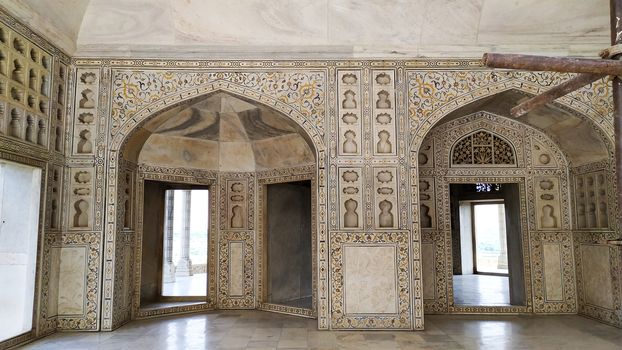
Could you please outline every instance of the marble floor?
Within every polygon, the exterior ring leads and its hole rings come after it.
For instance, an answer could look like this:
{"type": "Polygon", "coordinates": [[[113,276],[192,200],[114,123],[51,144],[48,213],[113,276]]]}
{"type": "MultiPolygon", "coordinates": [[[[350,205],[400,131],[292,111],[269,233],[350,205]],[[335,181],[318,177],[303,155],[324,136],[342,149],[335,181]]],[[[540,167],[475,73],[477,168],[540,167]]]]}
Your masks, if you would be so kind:
{"type": "Polygon", "coordinates": [[[207,292],[207,273],[197,273],[191,276],[176,276],[175,282],[163,283],[162,288],[162,295],[167,296],[205,296],[207,292]]]}
{"type": "Polygon", "coordinates": [[[213,312],[144,320],[132,322],[112,332],[96,333],[87,332],[77,333],[57,333],[27,345],[23,349],[60,349],[67,350],[90,349],[129,349],[133,350],[186,349],[388,349],[483,349],[489,350],[504,349],[561,349],[620,350],[622,346],[622,330],[577,315],[559,316],[498,316],[430,315],[425,318],[426,331],[316,331],[317,321],[313,320],[259,311],[219,311],[213,312]]]}
{"type": "Polygon", "coordinates": [[[509,290],[509,278],[504,276],[486,275],[471,274],[471,275],[453,275],[454,291],[454,301],[456,305],[476,305],[487,306],[510,305],[509,290]]]}

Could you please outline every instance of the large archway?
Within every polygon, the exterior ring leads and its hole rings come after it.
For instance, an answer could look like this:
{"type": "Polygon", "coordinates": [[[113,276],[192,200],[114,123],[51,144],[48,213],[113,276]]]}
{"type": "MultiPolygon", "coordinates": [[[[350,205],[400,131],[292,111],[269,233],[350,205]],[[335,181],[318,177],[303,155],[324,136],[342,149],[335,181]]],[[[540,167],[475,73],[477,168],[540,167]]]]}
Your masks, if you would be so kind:
{"type": "Polygon", "coordinates": [[[190,97],[165,107],[157,101],[152,108],[156,113],[128,121],[117,129],[120,133],[113,138],[109,168],[114,170],[116,175],[107,180],[117,191],[116,196],[109,196],[108,209],[117,213],[108,220],[107,242],[116,241],[113,288],[121,297],[114,299],[115,314],[122,313],[136,317],[157,315],[163,311],[140,312],[139,275],[131,266],[131,262],[139,262],[142,224],[140,208],[134,208],[131,214],[126,214],[127,203],[140,201],[145,180],[167,181],[192,185],[210,186],[219,197],[211,204],[221,208],[210,215],[214,235],[210,234],[211,272],[207,302],[199,306],[169,308],[166,312],[184,312],[214,308],[258,308],[315,317],[317,313],[317,269],[316,232],[323,219],[323,215],[314,215],[318,209],[317,195],[321,190],[323,178],[318,178],[318,165],[322,169],[324,146],[315,129],[293,110],[289,109],[291,117],[266,105],[283,105],[270,97],[240,94],[223,88],[209,93],[190,97]],[[313,306],[302,311],[274,306],[262,299],[264,289],[262,272],[265,267],[262,240],[261,209],[261,188],[267,184],[309,180],[312,187],[312,253],[312,270],[313,306]],[[231,218],[222,211],[235,205],[228,203],[235,194],[230,193],[232,185],[238,193],[237,185],[240,181],[244,186],[243,192],[249,194],[243,211],[249,218],[242,227],[231,227],[231,218]],[[240,293],[230,296],[229,273],[233,270],[242,272],[240,293]],[[226,263],[232,241],[235,245],[233,252],[241,252],[241,267],[226,263]],[[136,246],[131,245],[131,236],[136,233],[136,246]],[[226,113],[235,112],[235,118],[226,118],[226,113]],[[170,166],[160,166],[155,163],[168,161],[170,166]],[[124,225],[128,217],[135,227],[124,225]],[[208,115],[201,115],[201,110],[215,112],[208,115]],[[177,142],[167,142],[167,138],[175,138],[177,142]],[[241,241],[241,250],[236,246],[241,241]]]}
{"type": "MultiPolygon", "coordinates": [[[[429,172],[421,165],[440,155],[439,144],[430,142],[429,138],[453,124],[456,129],[463,123],[470,124],[468,115],[489,114],[511,123],[517,123],[542,135],[548,146],[533,148],[534,143],[525,150],[525,159],[536,167],[528,171],[528,175],[512,176],[524,183],[524,191],[520,197],[524,201],[526,226],[530,233],[526,247],[530,252],[525,268],[525,280],[533,289],[528,312],[541,313],[554,312],[595,314],[588,298],[599,293],[585,284],[582,271],[586,269],[583,257],[591,264],[594,254],[584,247],[599,243],[594,237],[609,237],[618,224],[613,220],[616,203],[609,184],[613,184],[613,152],[610,125],[597,109],[601,105],[585,106],[583,100],[567,96],[563,101],[545,106],[518,120],[510,117],[509,109],[519,101],[538,91],[531,82],[507,80],[477,89],[461,96],[448,97],[436,110],[428,111],[426,122],[418,124],[419,128],[412,138],[411,149],[418,175],[417,180],[438,175],[446,178],[445,183],[484,182],[506,182],[500,172],[490,169],[464,169],[454,177],[448,152],[443,153],[443,162],[449,161],[443,169],[432,167],[429,172]],[[537,210],[544,199],[552,196],[537,189],[538,181],[551,176],[561,179],[552,187],[558,187],[562,198],[560,216],[564,223],[556,229],[543,229],[537,210]],[[543,171],[538,170],[540,158],[550,163],[556,158],[557,170],[551,167],[543,171]],[[551,269],[566,270],[556,278],[551,269]],[[529,175],[543,178],[524,181],[529,175]],[[595,219],[586,220],[588,214],[595,219]],[[588,232],[595,232],[591,237],[588,232]]],[[[424,282],[426,313],[463,312],[503,312],[503,308],[465,308],[452,304],[451,266],[455,259],[438,261],[435,256],[451,256],[452,236],[428,235],[422,249],[423,260],[436,261],[435,265],[424,265],[424,280],[436,279],[436,283],[424,282]],[[442,250],[430,248],[446,242],[442,250]],[[439,271],[442,275],[443,283],[438,283],[439,271]]],[[[448,228],[455,224],[447,218],[439,223],[439,227],[448,228]]],[[[425,234],[420,217],[413,229],[425,234]]],[[[612,268],[605,268],[606,273],[600,276],[605,283],[612,268]]],[[[448,186],[436,186],[446,196],[449,191],[448,186]]],[[[490,125],[489,129],[494,130],[507,124],[503,122],[499,125],[490,125]]],[[[421,213],[418,208],[413,208],[413,214],[419,217],[421,213]]],[[[439,202],[448,206],[449,196],[439,202]]],[[[417,206],[425,202],[419,197],[417,206]]]]}

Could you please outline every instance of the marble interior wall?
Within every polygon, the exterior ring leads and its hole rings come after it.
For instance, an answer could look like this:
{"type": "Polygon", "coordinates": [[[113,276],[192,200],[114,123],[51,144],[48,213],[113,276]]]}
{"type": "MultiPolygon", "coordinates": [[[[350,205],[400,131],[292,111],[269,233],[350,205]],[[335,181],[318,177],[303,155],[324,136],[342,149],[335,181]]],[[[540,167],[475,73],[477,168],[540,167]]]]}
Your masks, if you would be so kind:
{"type": "Polygon", "coordinates": [[[615,233],[619,230],[615,212],[611,209],[616,207],[615,190],[615,178],[612,171],[612,165],[605,162],[597,162],[572,169],[573,186],[574,231],[574,254],[576,270],[578,306],[578,313],[621,327],[622,323],[622,296],[621,273],[622,249],[605,243],[609,240],[619,236],[615,233]]]}
{"type": "MultiPolygon", "coordinates": [[[[200,97],[224,93],[273,109],[293,122],[310,145],[317,165],[311,172],[316,180],[315,204],[317,318],[319,329],[423,328],[424,299],[448,300],[447,271],[452,271],[441,248],[448,223],[433,204],[448,193],[440,175],[420,165],[425,159],[437,159],[435,144],[424,144],[424,139],[443,117],[466,105],[508,90],[536,94],[567,77],[560,74],[492,71],[482,68],[479,60],[420,59],[416,60],[245,61],[194,61],[75,58],[71,59],[13,19],[3,14],[0,23],[0,155],[4,158],[33,163],[45,169],[45,205],[42,209],[43,232],[36,330],[26,337],[39,336],[59,329],[112,330],[136,315],[135,272],[129,267],[140,257],[136,249],[141,211],[138,193],[143,174],[169,181],[214,181],[218,201],[211,255],[214,259],[209,308],[254,308],[258,306],[257,175],[250,171],[216,173],[201,169],[165,168],[125,160],[138,149],[127,142],[141,133],[137,130],[155,115],[200,97]],[[359,280],[375,280],[379,272],[364,265],[373,256],[395,272],[379,290],[353,288],[359,280]],[[446,281],[432,286],[421,279],[431,273],[446,281]],[[380,291],[394,297],[391,303],[373,303],[380,291]],[[69,283],[83,296],[81,306],[71,299],[69,283]],[[238,204],[233,199],[241,186],[246,198],[238,204]],[[241,206],[234,220],[233,207],[241,206]],[[435,263],[421,265],[422,259],[435,263]]],[[[524,220],[530,234],[525,244],[532,250],[529,280],[536,287],[530,299],[533,312],[580,312],[612,323],[621,305],[619,252],[602,244],[604,238],[615,238],[613,186],[608,185],[606,221],[596,201],[592,220],[590,205],[576,195],[577,178],[608,168],[612,158],[611,149],[601,170],[573,163],[572,187],[565,172],[564,157],[543,139],[532,137],[517,149],[523,169],[531,169],[534,174],[506,173],[503,178],[523,181],[523,193],[530,203],[524,207],[524,220]],[[593,267],[605,264],[606,250],[609,254],[609,274],[591,275],[593,267]],[[549,204],[557,213],[553,224],[539,216],[549,204]],[[612,300],[594,289],[597,282],[604,286],[610,280],[612,300]],[[584,222],[578,211],[582,203],[587,207],[584,222]],[[571,288],[576,277],[577,293],[571,288]]],[[[557,105],[580,116],[607,145],[613,138],[612,108],[607,81],[598,81],[558,100],[557,105]]],[[[515,141],[517,130],[504,137],[515,141]]],[[[454,173],[455,178],[478,175],[454,173]]],[[[611,185],[611,172],[603,173],[611,185]]]]}

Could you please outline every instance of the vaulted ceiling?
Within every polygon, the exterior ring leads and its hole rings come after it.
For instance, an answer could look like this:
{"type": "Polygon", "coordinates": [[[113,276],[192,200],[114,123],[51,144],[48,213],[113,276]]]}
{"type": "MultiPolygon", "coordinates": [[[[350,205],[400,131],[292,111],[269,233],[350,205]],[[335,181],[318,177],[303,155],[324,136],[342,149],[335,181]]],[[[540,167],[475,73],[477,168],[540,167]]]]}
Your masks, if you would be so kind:
{"type": "Polygon", "coordinates": [[[582,56],[594,56],[609,43],[609,0],[411,0],[242,0],[238,1],[200,0],[3,0],[0,5],[71,54],[79,56],[119,56],[216,58],[251,57],[413,57],[420,56],[443,57],[480,57],[484,51],[497,51],[582,56]]]}

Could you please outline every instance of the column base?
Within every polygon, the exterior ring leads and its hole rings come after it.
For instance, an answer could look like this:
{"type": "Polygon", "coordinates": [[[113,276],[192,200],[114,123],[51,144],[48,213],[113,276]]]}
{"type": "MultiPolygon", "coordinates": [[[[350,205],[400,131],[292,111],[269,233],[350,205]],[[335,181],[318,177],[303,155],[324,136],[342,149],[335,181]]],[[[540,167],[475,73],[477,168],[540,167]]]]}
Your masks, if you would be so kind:
{"type": "Polygon", "coordinates": [[[178,263],[176,267],[175,274],[177,276],[192,276],[192,263],[190,259],[181,259],[178,263]]]}
{"type": "Polygon", "coordinates": [[[174,264],[172,263],[166,263],[164,264],[163,273],[163,283],[171,283],[175,282],[175,273],[176,269],[174,264]]]}

